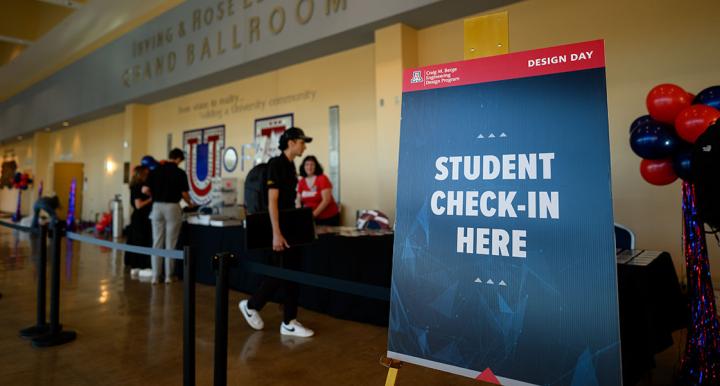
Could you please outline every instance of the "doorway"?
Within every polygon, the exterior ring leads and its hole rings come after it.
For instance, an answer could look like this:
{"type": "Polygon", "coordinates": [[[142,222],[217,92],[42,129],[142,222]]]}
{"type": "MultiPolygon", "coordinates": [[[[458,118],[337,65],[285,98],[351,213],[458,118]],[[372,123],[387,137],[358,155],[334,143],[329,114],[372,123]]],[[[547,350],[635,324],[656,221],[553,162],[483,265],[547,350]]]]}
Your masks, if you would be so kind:
{"type": "Polygon", "coordinates": [[[75,218],[77,222],[81,219],[83,198],[84,172],[84,163],[61,162],[54,164],[54,169],[53,188],[60,201],[60,207],[57,211],[58,217],[66,220],[68,209],[71,185],[73,180],[76,180],[75,199],[75,218]]]}

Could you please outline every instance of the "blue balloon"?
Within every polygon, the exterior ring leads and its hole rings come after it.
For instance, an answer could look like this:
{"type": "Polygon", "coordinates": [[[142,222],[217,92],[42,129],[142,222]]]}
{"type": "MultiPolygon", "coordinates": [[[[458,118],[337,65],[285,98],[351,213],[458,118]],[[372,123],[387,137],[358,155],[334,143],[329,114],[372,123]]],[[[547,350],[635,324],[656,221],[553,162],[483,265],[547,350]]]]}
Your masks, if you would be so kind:
{"type": "Polygon", "coordinates": [[[639,156],[645,159],[654,160],[672,157],[683,143],[675,133],[672,127],[658,122],[652,121],[636,128],[630,135],[630,145],[633,151],[639,156]]]}
{"type": "Polygon", "coordinates": [[[703,104],[720,110],[720,86],[711,86],[699,92],[693,101],[693,104],[703,104]]]}
{"type": "Polygon", "coordinates": [[[650,115],[644,115],[635,119],[630,126],[629,132],[632,133],[632,131],[636,128],[654,121],[651,117],[650,115]]]}
{"type": "Polygon", "coordinates": [[[673,158],[673,168],[675,172],[682,180],[687,181],[691,181],[692,177],[692,147],[683,147],[673,158]]]}

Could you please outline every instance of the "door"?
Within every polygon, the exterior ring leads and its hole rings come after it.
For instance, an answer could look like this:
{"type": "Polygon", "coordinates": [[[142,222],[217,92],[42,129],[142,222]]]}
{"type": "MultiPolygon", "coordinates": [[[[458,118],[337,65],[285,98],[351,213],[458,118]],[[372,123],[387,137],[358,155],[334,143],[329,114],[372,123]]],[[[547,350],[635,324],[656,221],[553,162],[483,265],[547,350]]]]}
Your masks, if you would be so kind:
{"type": "Polygon", "coordinates": [[[83,198],[84,164],[82,163],[61,162],[54,164],[54,183],[53,188],[60,201],[60,207],[57,212],[59,218],[66,219],[69,206],[70,190],[73,179],[76,181],[75,196],[75,218],[77,222],[81,219],[83,198]]]}

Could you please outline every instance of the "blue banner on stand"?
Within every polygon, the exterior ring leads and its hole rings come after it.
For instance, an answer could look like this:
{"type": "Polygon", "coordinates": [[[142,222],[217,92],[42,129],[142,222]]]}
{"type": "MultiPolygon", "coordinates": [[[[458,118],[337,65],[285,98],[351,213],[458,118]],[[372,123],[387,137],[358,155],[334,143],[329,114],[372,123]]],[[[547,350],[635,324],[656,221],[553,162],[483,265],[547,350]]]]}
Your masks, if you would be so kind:
{"type": "Polygon", "coordinates": [[[502,385],[621,385],[617,283],[611,194],[607,107],[603,41],[589,42],[406,71],[403,98],[388,357],[502,385]]]}

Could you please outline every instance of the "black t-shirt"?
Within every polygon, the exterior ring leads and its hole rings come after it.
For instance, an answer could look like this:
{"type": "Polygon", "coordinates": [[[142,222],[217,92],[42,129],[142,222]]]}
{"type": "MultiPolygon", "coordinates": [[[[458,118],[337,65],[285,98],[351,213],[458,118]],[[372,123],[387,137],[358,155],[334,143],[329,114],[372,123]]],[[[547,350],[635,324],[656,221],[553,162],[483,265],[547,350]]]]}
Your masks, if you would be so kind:
{"type": "Polygon", "coordinates": [[[130,204],[133,209],[142,213],[147,213],[148,216],[151,211],[152,203],[141,208],[137,209],[135,205],[135,199],[146,200],[150,197],[143,193],[142,192],[142,184],[138,184],[130,187],[130,204]]]}
{"type": "Polygon", "coordinates": [[[157,167],[155,170],[151,171],[144,185],[150,187],[153,202],[177,203],[181,200],[183,192],[188,192],[189,188],[187,174],[183,170],[178,168],[176,164],[172,162],[168,162],[157,167]]]}
{"type": "Polygon", "coordinates": [[[287,158],[284,153],[276,157],[271,158],[268,162],[267,175],[267,185],[268,189],[279,189],[278,209],[290,209],[295,208],[297,178],[296,169],[294,163],[287,158]]]}

